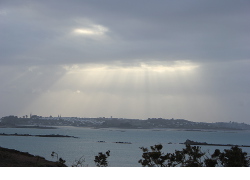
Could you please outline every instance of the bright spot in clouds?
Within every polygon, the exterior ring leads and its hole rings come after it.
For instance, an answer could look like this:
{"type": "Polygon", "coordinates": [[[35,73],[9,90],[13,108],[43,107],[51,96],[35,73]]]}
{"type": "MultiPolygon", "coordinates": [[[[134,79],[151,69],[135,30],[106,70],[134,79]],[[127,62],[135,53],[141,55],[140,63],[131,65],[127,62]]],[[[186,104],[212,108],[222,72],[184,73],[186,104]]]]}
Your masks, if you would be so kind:
{"type": "Polygon", "coordinates": [[[83,35],[92,36],[97,35],[101,36],[99,35],[103,35],[109,30],[105,27],[100,25],[93,25],[89,28],[77,28],[73,30],[73,33],[77,35],[83,35]]]}
{"type": "Polygon", "coordinates": [[[159,72],[157,73],[166,72],[170,73],[179,72],[191,72],[198,68],[200,66],[197,64],[195,64],[188,61],[175,61],[172,63],[167,63],[154,61],[154,62],[149,63],[143,62],[145,63],[138,63],[138,65],[130,66],[111,65],[86,65],[82,66],[78,64],[73,65],[69,66],[66,65],[62,66],[68,73],[77,73],[81,71],[95,71],[93,72],[102,71],[107,71],[116,70],[122,72],[132,71],[137,72],[159,72]]]}
{"type": "Polygon", "coordinates": [[[158,65],[157,64],[155,65],[151,65],[144,63],[141,64],[140,68],[145,69],[143,70],[147,70],[159,72],[163,72],[168,71],[168,72],[183,71],[189,71],[193,70],[198,67],[200,67],[197,65],[189,62],[183,61],[175,61],[175,63],[171,65],[169,65],[162,63],[158,65]]]}

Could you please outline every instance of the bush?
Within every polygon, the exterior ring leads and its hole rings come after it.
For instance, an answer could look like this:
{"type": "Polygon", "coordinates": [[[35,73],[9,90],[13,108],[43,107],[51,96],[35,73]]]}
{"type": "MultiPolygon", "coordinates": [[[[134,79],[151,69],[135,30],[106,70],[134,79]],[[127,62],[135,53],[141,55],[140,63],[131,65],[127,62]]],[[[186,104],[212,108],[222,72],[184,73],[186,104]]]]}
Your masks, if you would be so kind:
{"type": "Polygon", "coordinates": [[[110,151],[108,150],[105,154],[101,152],[97,155],[99,156],[95,156],[95,160],[94,160],[96,164],[96,166],[101,167],[107,167],[108,165],[107,159],[110,155],[110,151]]]}
{"type": "Polygon", "coordinates": [[[161,144],[150,146],[150,152],[148,148],[140,147],[143,152],[142,158],[138,162],[144,167],[174,167],[178,166],[185,167],[213,167],[217,166],[232,167],[249,167],[249,160],[246,152],[242,152],[242,150],[238,146],[234,146],[227,150],[225,148],[224,152],[220,152],[220,150],[216,149],[213,154],[209,157],[203,152],[199,146],[193,146],[186,144],[186,147],[180,151],[176,149],[174,153],[169,153],[165,154],[161,151],[163,147],[161,144]]]}

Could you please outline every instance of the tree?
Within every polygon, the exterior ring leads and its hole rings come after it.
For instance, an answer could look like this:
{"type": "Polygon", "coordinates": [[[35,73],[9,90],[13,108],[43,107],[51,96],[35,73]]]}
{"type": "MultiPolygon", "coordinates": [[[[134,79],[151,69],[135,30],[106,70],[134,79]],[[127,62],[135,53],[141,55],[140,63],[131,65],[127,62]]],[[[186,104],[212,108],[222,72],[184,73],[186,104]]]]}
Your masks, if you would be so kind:
{"type": "Polygon", "coordinates": [[[138,161],[144,168],[145,166],[152,167],[174,167],[178,166],[185,167],[213,167],[217,166],[234,167],[245,167],[249,166],[249,160],[247,157],[247,153],[242,151],[238,146],[234,146],[229,150],[225,149],[223,153],[220,152],[220,150],[216,149],[213,154],[209,157],[203,152],[199,146],[193,146],[186,144],[186,147],[181,150],[177,150],[173,153],[169,153],[165,154],[161,151],[163,147],[160,143],[159,145],[150,146],[150,152],[148,148],[140,147],[143,152],[142,159],[138,161]]]}
{"type": "Polygon", "coordinates": [[[110,150],[109,150],[105,153],[99,152],[98,156],[95,156],[95,160],[94,160],[96,164],[96,166],[101,167],[107,167],[108,165],[107,159],[110,155],[110,150]]]}
{"type": "Polygon", "coordinates": [[[171,155],[175,158],[170,159],[172,160],[172,159],[178,162],[178,164],[179,164],[184,167],[200,167],[204,166],[204,164],[202,160],[202,158],[204,158],[205,153],[201,152],[201,148],[198,146],[196,146],[186,145],[186,149],[185,147],[182,151],[174,151],[176,152],[171,155]]]}
{"type": "Polygon", "coordinates": [[[154,146],[150,146],[151,151],[148,150],[148,148],[141,147],[140,149],[142,149],[143,153],[142,158],[144,159],[140,159],[138,162],[142,164],[142,166],[155,167],[155,166],[160,167],[174,167],[178,166],[189,167],[198,167],[203,166],[202,157],[206,154],[202,152],[201,153],[200,147],[196,146],[191,147],[190,145],[186,145],[186,149],[185,147],[182,151],[175,150],[175,152],[173,153],[169,153],[165,154],[160,150],[164,147],[160,144],[154,146]]]}
{"type": "Polygon", "coordinates": [[[148,167],[152,167],[156,166],[159,167],[163,167],[165,166],[164,162],[165,162],[167,158],[165,154],[161,152],[161,151],[163,147],[161,144],[157,144],[159,145],[151,146],[150,145],[151,152],[147,149],[149,148],[140,147],[141,150],[142,148],[143,153],[142,158],[144,159],[140,159],[138,162],[142,164],[143,167],[148,166],[148,167]]]}
{"type": "Polygon", "coordinates": [[[224,152],[221,153],[217,148],[212,156],[212,157],[217,159],[222,166],[227,167],[248,167],[250,164],[250,162],[247,156],[247,154],[246,152],[242,152],[242,149],[237,146],[234,146],[230,148],[232,149],[225,149],[224,152]]]}

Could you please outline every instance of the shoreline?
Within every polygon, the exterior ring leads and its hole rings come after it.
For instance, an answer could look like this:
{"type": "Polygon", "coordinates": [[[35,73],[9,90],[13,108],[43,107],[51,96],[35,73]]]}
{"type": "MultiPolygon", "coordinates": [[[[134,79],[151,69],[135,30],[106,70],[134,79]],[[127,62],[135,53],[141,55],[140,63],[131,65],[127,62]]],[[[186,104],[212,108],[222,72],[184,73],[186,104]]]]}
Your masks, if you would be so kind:
{"type": "Polygon", "coordinates": [[[229,146],[233,147],[231,146],[246,147],[250,147],[250,145],[240,145],[226,144],[215,144],[203,142],[196,142],[188,139],[183,143],[178,143],[181,144],[189,145],[198,146],[204,146],[202,145],[207,146],[229,146]]]}

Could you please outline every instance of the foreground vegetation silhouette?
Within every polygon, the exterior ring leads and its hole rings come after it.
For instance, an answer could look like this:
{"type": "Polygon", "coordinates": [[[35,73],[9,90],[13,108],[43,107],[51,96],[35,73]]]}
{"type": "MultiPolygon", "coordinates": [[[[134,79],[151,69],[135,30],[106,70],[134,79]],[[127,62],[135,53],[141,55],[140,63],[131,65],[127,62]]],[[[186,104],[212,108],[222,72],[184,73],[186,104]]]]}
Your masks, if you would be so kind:
{"type": "MultiPolygon", "coordinates": [[[[108,151],[104,153],[100,152],[99,152],[97,156],[95,156],[95,160],[94,161],[97,167],[106,167],[108,166],[108,162],[107,159],[110,155],[110,150],[108,150],[108,151]]],[[[84,164],[85,162],[84,156],[83,156],[79,159],[77,161],[76,159],[74,164],[72,164],[72,167],[82,167],[89,166],[84,164]]],[[[65,165],[66,161],[61,158],[62,157],[58,158],[58,153],[57,153],[53,151],[51,155],[53,157],[55,157],[56,155],[57,160],[56,162],[61,165],[65,165]]]]}
{"type": "MultiPolygon", "coordinates": [[[[194,146],[186,144],[185,148],[181,150],[177,150],[173,153],[166,153],[162,152],[163,147],[160,143],[149,148],[141,147],[139,148],[143,151],[142,157],[138,162],[144,167],[249,167],[250,163],[247,153],[242,151],[242,149],[237,146],[233,146],[229,149],[225,149],[222,151],[216,149],[213,154],[207,153],[202,152],[200,146],[194,146]]],[[[3,167],[66,167],[66,161],[60,157],[58,155],[56,152],[52,152],[51,156],[56,157],[57,161],[55,162],[46,160],[45,158],[38,156],[31,155],[28,153],[21,152],[16,150],[9,149],[0,147],[0,166],[3,167]]],[[[109,167],[108,157],[110,157],[110,150],[104,153],[100,152],[95,157],[94,161],[97,167],[109,167]]],[[[86,167],[84,156],[83,156],[78,160],[76,160],[72,167],[86,167]]]]}
{"type": "Polygon", "coordinates": [[[110,155],[110,151],[108,150],[105,154],[101,152],[96,156],[95,155],[95,160],[94,161],[96,164],[96,166],[101,167],[107,167],[108,166],[108,162],[107,159],[110,155]]]}
{"type": "Polygon", "coordinates": [[[58,160],[58,153],[57,153],[53,151],[51,155],[52,157],[56,156],[57,158],[57,163],[62,164],[60,165],[65,165],[66,161],[61,158],[61,156],[58,160]]]}
{"type": "MultiPolygon", "coordinates": [[[[149,148],[141,147],[139,148],[143,151],[142,158],[138,162],[144,167],[249,167],[250,163],[249,157],[248,157],[246,152],[242,152],[242,149],[237,146],[232,146],[231,149],[226,149],[222,152],[217,148],[212,155],[206,153],[201,151],[201,146],[192,146],[188,144],[181,150],[177,150],[173,153],[166,153],[162,152],[163,147],[160,143],[149,148]]],[[[110,155],[110,149],[106,153],[99,152],[94,161],[97,167],[107,167],[109,164],[107,160],[110,155]]],[[[83,163],[86,161],[80,159],[75,164],[71,166],[75,167],[84,167],[83,163]]],[[[66,162],[61,158],[58,159],[58,153],[52,152],[52,156],[57,156],[58,163],[63,164],[66,162]]]]}
{"type": "Polygon", "coordinates": [[[144,167],[217,167],[215,166],[224,167],[248,167],[250,162],[246,152],[242,152],[242,149],[237,146],[232,146],[230,150],[225,149],[222,153],[219,149],[216,149],[210,157],[205,153],[201,151],[201,147],[197,146],[185,145],[187,146],[180,151],[176,149],[174,153],[170,153],[164,154],[162,151],[163,146],[159,143],[158,145],[150,146],[150,149],[143,147],[139,147],[143,152],[142,158],[138,162],[144,167]]]}

